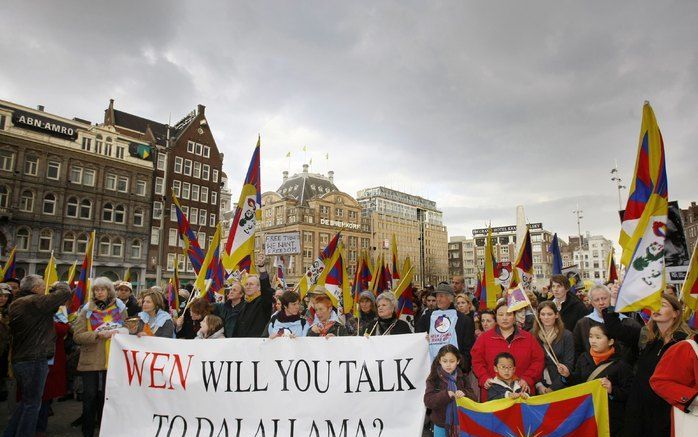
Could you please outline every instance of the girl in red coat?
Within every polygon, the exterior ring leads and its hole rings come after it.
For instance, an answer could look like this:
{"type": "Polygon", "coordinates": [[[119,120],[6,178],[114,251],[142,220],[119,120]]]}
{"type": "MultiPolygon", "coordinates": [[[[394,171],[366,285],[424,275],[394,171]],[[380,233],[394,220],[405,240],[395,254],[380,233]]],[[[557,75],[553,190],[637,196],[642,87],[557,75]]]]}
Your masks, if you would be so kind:
{"type": "Polygon", "coordinates": [[[495,309],[496,321],[496,326],[491,330],[483,332],[477,339],[471,351],[472,361],[472,368],[481,389],[481,401],[487,401],[487,390],[490,386],[495,375],[492,364],[499,353],[507,352],[515,357],[520,384],[525,392],[531,394],[536,383],[541,378],[545,364],[544,352],[538,342],[529,332],[517,329],[515,325],[515,314],[508,312],[508,308],[505,302],[500,302],[495,309]]]}

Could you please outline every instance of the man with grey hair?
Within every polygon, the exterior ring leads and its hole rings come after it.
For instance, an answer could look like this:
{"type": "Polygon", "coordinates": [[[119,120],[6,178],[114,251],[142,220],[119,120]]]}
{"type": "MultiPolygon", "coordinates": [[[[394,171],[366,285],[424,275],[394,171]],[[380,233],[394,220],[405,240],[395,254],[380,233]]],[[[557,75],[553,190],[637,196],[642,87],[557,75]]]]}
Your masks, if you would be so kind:
{"type": "Polygon", "coordinates": [[[274,290],[271,286],[269,276],[266,270],[265,263],[266,259],[264,254],[258,254],[256,258],[256,263],[259,276],[251,275],[247,278],[244,288],[244,304],[241,310],[236,323],[233,336],[237,338],[257,338],[262,337],[272,314],[274,299],[274,290]]]}
{"type": "Polygon", "coordinates": [[[56,337],[53,322],[53,317],[59,307],[67,302],[71,296],[70,287],[65,283],[57,283],[52,286],[49,294],[44,294],[45,286],[43,278],[38,275],[27,275],[21,280],[19,293],[9,308],[10,329],[12,334],[11,342],[12,354],[12,367],[22,399],[18,404],[10,419],[4,434],[5,437],[24,436],[31,436],[35,434],[45,383],[48,373],[48,360],[54,356],[56,337]]]}

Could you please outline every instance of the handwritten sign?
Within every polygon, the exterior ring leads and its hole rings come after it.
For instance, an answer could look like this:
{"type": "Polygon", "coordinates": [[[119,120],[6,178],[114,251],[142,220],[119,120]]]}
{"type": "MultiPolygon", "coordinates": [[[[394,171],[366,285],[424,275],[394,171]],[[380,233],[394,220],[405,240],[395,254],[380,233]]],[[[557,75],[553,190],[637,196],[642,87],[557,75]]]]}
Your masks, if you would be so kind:
{"type": "Polygon", "coordinates": [[[300,243],[300,234],[297,232],[289,232],[291,233],[268,234],[265,237],[265,255],[275,255],[298,254],[301,252],[300,243]]]}

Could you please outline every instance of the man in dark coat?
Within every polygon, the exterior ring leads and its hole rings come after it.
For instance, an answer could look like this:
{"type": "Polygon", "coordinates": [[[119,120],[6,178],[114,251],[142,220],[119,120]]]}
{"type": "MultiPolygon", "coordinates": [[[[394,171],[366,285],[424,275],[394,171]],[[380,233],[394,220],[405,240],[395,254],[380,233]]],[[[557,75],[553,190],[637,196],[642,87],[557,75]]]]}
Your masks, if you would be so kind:
{"type": "Polygon", "coordinates": [[[132,286],[130,282],[123,281],[119,281],[114,284],[115,290],[119,299],[126,305],[127,309],[128,317],[133,317],[137,316],[140,311],[141,313],[141,308],[138,304],[137,299],[133,295],[132,290],[132,286]]]}
{"type": "Polygon", "coordinates": [[[238,282],[234,282],[231,286],[226,287],[227,292],[226,301],[222,303],[216,303],[213,307],[213,313],[223,319],[224,325],[224,334],[226,338],[233,337],[238,318],[245,304],[243,297],[242,285],[238,282]]]}
{"type": "Polygon", "coordinates": [[[559,310],[560,316],[566,329],[573,332],[578,320],[586,316],[590,312],[579,298],[575,294],[570,291],[570,284],[568,278],[564,275],[553,275],[551,279],[551,290],[554,297],[553,301],[559,310]]]}
{"type": "Polygon", "coordinates": [[[237,338],[255,338],[262,337],[266,327],[271,317],[273,309],[275,291],[271,286],[269,276],[265,267],[265,255],[259,254],[256,259],[256,265],[260,276],[250,275],[246,281],[245,286],[245,294],[244,299],[245,303],[238,317],[234,330],[233,336],[237,338]]]}
{"type": "MultiPolygon", "coordinates": [[[[466,374],[471,368],[471,357],[470,352],[475,340],[474,329],[474,323],[472,319],[464,314],[456,311],[457,316],[457,320],[455,329],[458,348],[463,357],[460,367],[466,374]]],[[[450,310],[455,310],[454,301],[455,295],[451,286],[444,283],[437,286],[434,292],[436,295],[436,308],[426,311],[423,316],[419,319],[416,330],[418,332],[425,332],[429,333],[432,328],[431,323],[431,317],[433,312],[439,310],[443,311],[450,310]]]]}
{"type": "Polygon", "coordinates": [[[71,293],[69,286],[63,282],[54,284],[49,294],[45,294],[45,283],[40,275],[27,275],[21,280],[19,293],[9,308],[9,324],[11,332],[12,367],[22,399],[18,404],[10,419],[5,432],[4,436],[31,436],[35,435],[41,400],[48,372],[48,361],[55,355],[56,334],[54,328],[53,317],[59,307],[70,299],[71,293]]]}

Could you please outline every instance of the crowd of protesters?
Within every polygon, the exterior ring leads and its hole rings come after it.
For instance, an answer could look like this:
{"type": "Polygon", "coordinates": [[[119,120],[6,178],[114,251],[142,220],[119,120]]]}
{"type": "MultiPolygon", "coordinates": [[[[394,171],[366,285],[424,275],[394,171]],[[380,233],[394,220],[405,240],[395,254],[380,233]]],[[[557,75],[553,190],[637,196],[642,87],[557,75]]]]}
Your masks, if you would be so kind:
{"type": "Polygon", "coordinates": [[[69,321],[65,306],[71,298],[71,289],[63,283],[50,284],[48,294],[42,276],[30,275],[0,285],[0,399],[17,402],[4,436],[45,435],[53,400],[72,396],[83,401],[82,415],[74,421],[84,436],[93,436],[101,420],[110,341],[115,334],[187,339],[314,337],[401,335],[415,332],[447,334],[445,344],[429,344],[433,362],[424,397],[435,436],[450,435],[457,425],[455,400],[464,396],[479,402],[495,399],[525,397],[548,393],[598,378],[609,394],[611,435],[637,436],[643,431],[652,436],[670,436],[672,405],[685,411],[698,410],[698,385],[686,370],[684,380],[674,381],[676,373],[663,368],[662,356],[693,334],[683,320],[682,304],[674,293],[663,294],[661,309],[651,314],[647,322],[635,314],[618,314],[614,310],[618,284],[596,285],[589,290],[575,290],[565,275],[553,275],[548,288],[527,292],[531,306],[511,313],[505,299],[500,299],[494,309],[479,309],[478,301],[460,277],[417,292],[411,317],[401,317],[394,293],[364,291],[359,294],[357,313],[341,314],[324,288],[318,287],[304,299],[295,291],[272,288],[264,257],[260,254],[256,260],[259,273],[226,286],[221,303],[194,296],[191,289],[179,289],[180,307],[173,311],[161,287],[152,287],[135,296],[131,283],[99,277],[90,282],[90,299],[69,321]]]}

